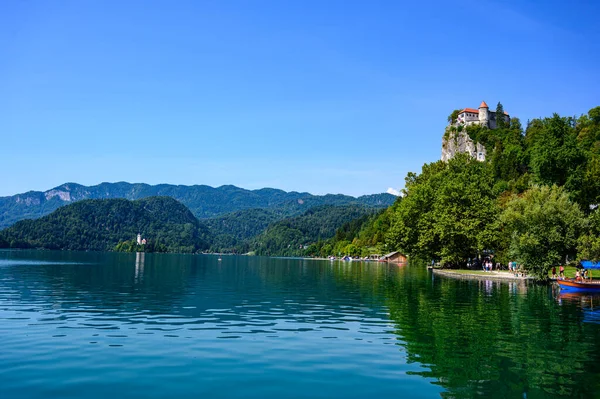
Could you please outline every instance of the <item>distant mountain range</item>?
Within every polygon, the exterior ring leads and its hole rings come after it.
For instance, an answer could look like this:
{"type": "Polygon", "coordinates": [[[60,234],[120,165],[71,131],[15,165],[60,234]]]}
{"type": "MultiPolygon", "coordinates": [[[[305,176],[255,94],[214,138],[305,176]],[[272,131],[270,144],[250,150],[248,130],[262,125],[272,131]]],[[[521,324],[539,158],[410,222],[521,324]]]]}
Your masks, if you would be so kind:
{"type": "MultiPolygon", "coordinates": [[[[117,182],[119,183],[103,183],[93,186],[85,186],[74,183],[66,183],[45,192],[33,191],[6,197],[0,197],[0,230],[8,227],[21,220],[39,218],[49,214],[61,206],[88,199],[113,199],[120,198],[132,200],[155,196],[165,196],[173,198],[185,205],[199,219],[219,218],[227,215],[225,222],[213,221],[207,223],[210,227],[225,226],[225,234],[236,236],[241,234],[242,238],[255,235],[272,222],[300,214],[316,206],[327,205],[363,205],[368,207],[381,208],[389,207],[397,198],[386,193],[355,197],[344,195],[313,195],[309,193],[291,192],[269,188],[249,190],[230,185],[215,188],[204,185],[185,186],[164,184],[152,185],[137,183],[117,182]],[[235,219],[235,215],[230,213],[251,210],[251,223],[240,230],[226,221],[235,219]],[[257,212],[258,208],[265,212],[257,212]],[[243,233],[244,229],[248,234],[243,233]]],[[[222,234],[221,228],[214,234],[222,234]]]]}

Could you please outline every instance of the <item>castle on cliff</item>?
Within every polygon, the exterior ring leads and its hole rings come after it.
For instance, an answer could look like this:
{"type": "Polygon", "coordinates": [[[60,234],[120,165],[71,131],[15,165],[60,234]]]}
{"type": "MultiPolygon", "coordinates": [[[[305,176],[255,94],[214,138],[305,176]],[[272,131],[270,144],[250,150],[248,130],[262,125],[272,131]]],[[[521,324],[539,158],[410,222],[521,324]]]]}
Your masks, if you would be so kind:
{"type": "MultiPolygon", "coordinates": [[[[488,106],[483,100],[478,109],[466,108],[460,111],[455,121],[451,122],[446,129],[442,143],[442,148],[441,161],[447,161],[452,158],[458,153],[467,153],[479,161],[485,161],[486,157],[486,149],[482,144],[473,142],[463,128],[470,125],[480,125],[494,130],[497,126],[498,116],[496,112],[490,111],[488,106]]],[[[507,123],[511,120],[508,113],[504,112],[502,116],[507,123]]]]}
{"type": "MultiPolygon", "coordinates": [[[[483,100],[478,109],[468,108],[463,109],[458,115],[455,124],[470,125],[476,124],[488,127],[490,129],[495,129],[497,124],[497,116],[495,111],[490,111],[488,106],[483,100]]],[[[510,119],[509,115],[505,111],[503,117],[507,124],[510,119]]]]}

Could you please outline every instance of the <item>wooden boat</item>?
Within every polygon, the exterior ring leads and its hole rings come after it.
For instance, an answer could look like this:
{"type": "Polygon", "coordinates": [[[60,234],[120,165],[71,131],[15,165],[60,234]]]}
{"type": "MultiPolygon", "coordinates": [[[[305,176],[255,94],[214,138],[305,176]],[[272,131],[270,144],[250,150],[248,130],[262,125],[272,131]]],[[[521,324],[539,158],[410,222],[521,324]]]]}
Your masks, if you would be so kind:
{"type": "Polygon", "coordinates": [[[600,281],[577,281],[574,279],[562,279],[556,280],[559,285],[562,289],[575,290],[600,291],[600,281]]]}

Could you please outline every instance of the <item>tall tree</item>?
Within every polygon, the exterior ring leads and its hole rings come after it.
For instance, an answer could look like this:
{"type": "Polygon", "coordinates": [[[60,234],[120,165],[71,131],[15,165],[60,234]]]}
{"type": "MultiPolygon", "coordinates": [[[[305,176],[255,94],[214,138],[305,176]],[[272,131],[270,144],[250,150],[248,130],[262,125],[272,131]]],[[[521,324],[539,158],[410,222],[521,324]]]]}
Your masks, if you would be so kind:
{"type": "Polygon", "coordinates": [[[503,230],[509,237],[510,244],[509,253],[530,272],[540,279],[547,279],[548,272],[551,267],[566,261],[566,255],[575,256],[578,235],[584,226],[585,221],[583,213],[577,204],[570,201],[568,194],[563,188],[555,186],[537,186],[533,187],[520,196],[514,196],[507,204],[500,218],[503,230]]]}
{"type": "Polygon", "coordinates": [[[502,105],[499,101],[496,108],[496,128],[498,129],[502,129],[508,126],[505,120],[504,110],[502,105]]]}
{"type": "Polygon", "coordinates": [[[528,141],[530,146],[530,166],[538,183],[549,185],[555,184],[561,186],[565,186],[570,191],[577,191],[581,186],[581,179],[585,170],[584,166],[586,161],[585,153],[578,147],[574,127],[574,120],[554,114],[552,118],[546,118],[538,123],[531,124],[532,134],[528,141]]]}

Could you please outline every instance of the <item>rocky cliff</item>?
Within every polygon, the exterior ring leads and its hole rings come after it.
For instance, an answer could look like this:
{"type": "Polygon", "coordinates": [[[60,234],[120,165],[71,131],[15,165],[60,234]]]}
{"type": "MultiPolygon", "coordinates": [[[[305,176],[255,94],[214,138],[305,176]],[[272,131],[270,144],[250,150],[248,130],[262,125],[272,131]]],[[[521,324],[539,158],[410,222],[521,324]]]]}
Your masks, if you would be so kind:
{"type": "Polygon", "coordinates": [[[465,130],[460,130],[453,126],[448,126],[443,137],[442,145],[441,160],[445,162],[454,157],[458,153],[467,153],[478,160],[484,161],[486,157],[486,149],[482,144],[473,142],[465,130]]]}

